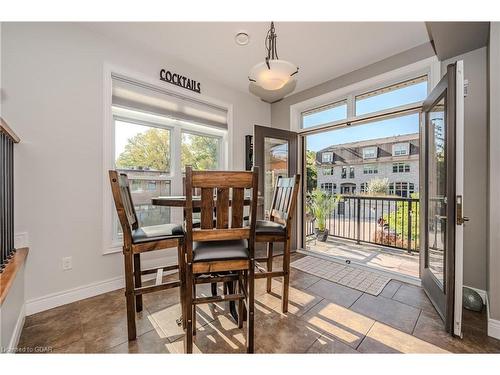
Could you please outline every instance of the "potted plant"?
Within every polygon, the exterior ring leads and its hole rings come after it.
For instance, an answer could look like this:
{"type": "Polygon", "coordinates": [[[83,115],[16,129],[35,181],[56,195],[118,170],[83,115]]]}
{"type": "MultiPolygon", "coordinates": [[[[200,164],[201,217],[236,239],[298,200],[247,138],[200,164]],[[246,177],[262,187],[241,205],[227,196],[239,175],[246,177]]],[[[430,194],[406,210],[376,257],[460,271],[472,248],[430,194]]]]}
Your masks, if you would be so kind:
{"type": "Polygon", "coordinates": [[[334,195],[325,193],[325,192],[317,188],[309,193],[309,210],[310,212],[316,220],[316,235],[318,240],[324,242],[327,240],[328,235],[329,231],[326,227],[326,221],[327,219],[333,211],[339,199],[334,195]]]}

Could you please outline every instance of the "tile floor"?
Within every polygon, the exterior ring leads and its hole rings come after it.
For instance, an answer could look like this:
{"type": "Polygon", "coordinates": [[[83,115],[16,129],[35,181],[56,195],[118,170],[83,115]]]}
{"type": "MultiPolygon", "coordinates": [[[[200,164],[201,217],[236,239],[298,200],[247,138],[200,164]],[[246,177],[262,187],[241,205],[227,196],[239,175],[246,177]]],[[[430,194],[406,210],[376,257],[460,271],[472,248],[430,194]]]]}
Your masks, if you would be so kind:
{"type": "MultiPolygon", "coordinates": [[[[256,289],[256,326],[255,335],[256,351],[261,353],[500,353],[500,341],[486,336],[486,314],[464,311],[464,340],[450,337],[442,328],[440,319],[421,288],[392,280],[377,297],[292,269],[289,314],[283,315],[280,311],[280,282],[276,279],[272,293],[265,293],[265,280],[259,280],[256,289]]],[[[174,323],[180,314],[177,289],[146,295],[144,299],[144,310],[137,318],[138,339],[132,342],[127,341],[126,315],[123,289],[83,300],[27,317],[19,344],[19,352],[30,351],[36,347],[52,353],[183,353],[183,331],[174,323]]],[[[237,353],[245,351],[245,330],[240,330],[230,318],[225,303],[200,306],[197,316],[198,331],[195,341],[195,353],[237,353]]],[[[209,290],[208,286],[199,289],[199,294],[208,294],[209,290]]],[[[302,255],[296,254],[291,259],[298,259],[302,255]]]]}

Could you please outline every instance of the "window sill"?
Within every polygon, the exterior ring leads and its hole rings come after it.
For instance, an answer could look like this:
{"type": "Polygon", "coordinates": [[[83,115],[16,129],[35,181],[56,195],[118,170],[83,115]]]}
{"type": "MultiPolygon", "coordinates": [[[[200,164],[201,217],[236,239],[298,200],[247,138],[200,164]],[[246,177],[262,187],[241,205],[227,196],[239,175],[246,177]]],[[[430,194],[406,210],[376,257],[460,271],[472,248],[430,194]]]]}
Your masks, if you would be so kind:
{"type": "Polygon", "coordinates": [[[16,250],[12,259],[7,265],[3,272],[0,275],[0,306],[4,302],[15,279],[18,272],[24,264],[30,248],[25,247],[16,250]]]}

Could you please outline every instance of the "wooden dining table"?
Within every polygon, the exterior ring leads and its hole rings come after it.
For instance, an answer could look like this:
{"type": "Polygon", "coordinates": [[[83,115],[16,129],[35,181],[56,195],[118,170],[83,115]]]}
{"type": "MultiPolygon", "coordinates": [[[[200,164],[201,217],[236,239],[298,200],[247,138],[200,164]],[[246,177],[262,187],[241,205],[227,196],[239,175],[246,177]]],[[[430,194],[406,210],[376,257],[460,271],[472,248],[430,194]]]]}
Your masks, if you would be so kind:
{"type": "MultiPolygon", "coordinates": [[[[152,204],[157,206],[176,207],[186,207],[186,196],[158,196],[160,197],[155,197],[151,199],[152,204]]],[[[201,208],[201,196],[193,196],[193,208],[201,208]]],[[[244,206],[249,206],[251,202],[250,197],[245,197],[244,202],[244,206]]],[[[229,205],[231,205],[231,199],[229,199],[229,205]]],[[[214,200],[216,199],[214,196],[214,200]]]]}

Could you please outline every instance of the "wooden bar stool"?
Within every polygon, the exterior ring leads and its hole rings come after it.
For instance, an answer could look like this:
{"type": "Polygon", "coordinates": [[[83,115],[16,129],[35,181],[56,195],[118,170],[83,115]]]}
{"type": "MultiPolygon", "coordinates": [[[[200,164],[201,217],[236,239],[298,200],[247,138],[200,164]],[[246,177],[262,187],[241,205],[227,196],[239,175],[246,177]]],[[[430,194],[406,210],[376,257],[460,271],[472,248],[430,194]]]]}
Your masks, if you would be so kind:
{"type": "Polygon", "coordinates": [[[191,354],[193,349],[193,338],[196,328],[196,305],[226,301],[238,301],[238,327],[243,328],[243,311],[245,306],[247,313],[247,353],[254,353],[254,257],[258,180],[258,172],[256,167],[253,172],[193,171],[189,165],[186,169],[186,237],[185,248],[186,254],[185,267],[186,282],[184,294],[186,299],[186,328],[185,351],[191,354]],[[237,282],[237,293],[218,295],[207,297],[196,297],[196,285],[204,283],[216,283],[219,282],[230,283],[237,282]],[[193,228],[193,188],[201,188],[201,221],[200,228],[193,228]],[[245,189],[252,189],[249,225],[244,224],[245,189]],[[214,226],[214,209],[217,213],[214,226]]]}
{"type": "Polygon", "coordinates": [[[300,184],[300,174],[289,178],[279,177],[274,190],[269,216],[269,220],[257,220],[256,227],[256,242],[267,243],[267,257],[255,259],[258,262],[267,262],[266,270],[258,264],[258,271],[255,276],[256,279],[267,278],[267,285],[266,289],[268,293],[272,290],[272,277],[283,277],[282,288],[282,309],[283,313],[288,312],[289,279],[290,275],[290,245],[292,229],[292,221],[296,206],[297,197],[300,184]],[[277,256],[283,256],[283,266],[281,271],[273,271],[273,258],[277,256]],[[280,242],[284,244],[283,254],[273,254],[273,243],[280,242]]]}
{"type": "Polygon", "coordinates": [[[180,287],[181,293],[180,299],[183,312],[183,323],[185,324],[184,315],[185,310],[182,285],[184,280],[182,261],[183,257],[184,231],[181,225],[173,224],[168,224],[140,227],[131,196],[127,175],[110,169],[109,175],[113,197],[123,233],[123,248],[125,272],[125,291],[127,310],[128,340],[136,340],[136,327],[135,314],[143,309],[142,295],[176,287],[180,287]],[[149,269],[141,270],[140,254],[145,252],[168,249],[167,248],[177,247],[178,253],[178,264],[149,269]],[[169,271],[179,269],[179,280],[163,283],[162,278],[163,271],[169,271]],[[155,286],[142,286],[142,275],[157,274],[155,286]]]}

